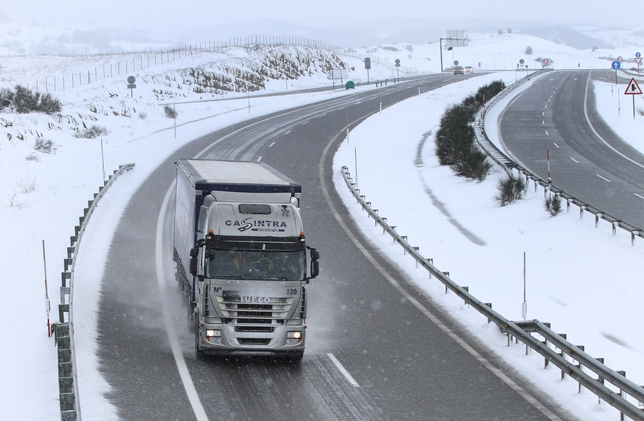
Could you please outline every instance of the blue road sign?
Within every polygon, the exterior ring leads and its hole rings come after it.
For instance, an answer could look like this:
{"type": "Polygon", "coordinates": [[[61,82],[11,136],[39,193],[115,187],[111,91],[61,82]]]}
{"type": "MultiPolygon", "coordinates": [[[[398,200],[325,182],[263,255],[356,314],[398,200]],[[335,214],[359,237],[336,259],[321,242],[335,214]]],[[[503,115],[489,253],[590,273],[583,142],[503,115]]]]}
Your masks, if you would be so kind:
{"type": "Polygon", "coordinates": [[[612,69],[617,70],[619,70],[621,66],[621,63],[619,61],[615,60],[616,61],[613,61],[611,65],[612,69]]]}
{"type": "Polygon", "coordinates": [[[635,56],[637,57],[635,58],[640,58],[641,56],[640,52],[636,52],[635,56]]]}

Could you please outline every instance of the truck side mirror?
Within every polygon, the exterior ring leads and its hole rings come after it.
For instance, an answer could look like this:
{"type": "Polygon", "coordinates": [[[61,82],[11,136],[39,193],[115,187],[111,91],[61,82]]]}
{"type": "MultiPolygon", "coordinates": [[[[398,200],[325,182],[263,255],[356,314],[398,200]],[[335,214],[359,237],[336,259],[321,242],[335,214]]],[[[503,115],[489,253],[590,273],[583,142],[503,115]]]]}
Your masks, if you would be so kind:
{"type": "Polygon", "coordinates": [[[314,248],[309,248],[310,250],[311,260],[310,271],[310,275],[309,279],[316,278],[319,274],[319,262],[320,254],[318,250],[314,248]]]}
{"type": "Polygon", "coordinates": [[[189,270],[191,275],[196,276],[197,276],[198,261],[198,257],[199,251],[198,247],[195,247],[190,250],[190,266],[189,270]]]}

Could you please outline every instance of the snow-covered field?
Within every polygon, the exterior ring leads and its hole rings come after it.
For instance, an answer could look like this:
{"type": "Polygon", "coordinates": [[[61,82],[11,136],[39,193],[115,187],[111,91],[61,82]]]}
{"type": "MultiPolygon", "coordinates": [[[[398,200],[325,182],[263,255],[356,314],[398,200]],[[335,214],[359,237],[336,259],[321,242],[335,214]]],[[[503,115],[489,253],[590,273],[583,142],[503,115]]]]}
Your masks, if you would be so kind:
{"type": "MultiPolygon", "coordinates": [[[[233,67],[248,71],[258,54],[239,48],[222,52],[198,53],[162,62],[158,54],[64,57],[4,54],[0,59],[0,90],[20,84],[51,93],[63,103],[61,117],[0,111],[0,222],[6,239],[0,244],[0,270],[6,275],[3,334],[5,344],[0,350],[5,365],[2,402],[7,419],[59,419],[56,350],[46,331],[45,284],[42,243],[44,239],[52,321],[57,320],[58,288],[69,239],[84,207],[103,182],[103,167],[109,174],[121,164],[136,163],[135,169],[121,178],[94,215],[81,247],[76,275],[75,307],[76,339],[81,403],[85,419],[114,419],[114,411],[101,395],[108,387],[101,379],[94,353],[94,310],[99,299],[101,267],[113,228],[129,196],[161,160],[180,146],[201,135],[246,118],[339,95],[352,95],[350,90],[269,98],[195,91],[197,77],[185,69],[224,71],[233,67]],[[94,140],[73,136],[94,125],[106,131],[94,140]],[[178,111],[176,139],[172,121],[165,117],[163,105],[171,105],[178,111]],[[132,92],[125,87],[128,74],[137,77],[137,87],[132,92]],[[34,150],[38,142],[51,141],[49,152],[34,150]],[[72,74],[84,83],[71,87],[72,74]]],[[[515,81],[515,72],[503,72],[465,81],[418,97],[373,116],[351,133],[351,148],[341,148],[334,161],[352,168],[354,146],[360,158],[360,187],[363,193],[442,270],[451,271],[449,275],[510,319],[521,318],[523,251],[528,255],[528,317],[548,321],[593,356],[604,357],[611,368],[626,371],[629,378],[644,384],[644,338],[639,334],[637,321],[642,320],[641,290],[636,275],[642,272],[641,243],[632,248],[625,232],[613,237],[607,227],[594,228],[591,218],[580,220],[575,212],[551,218],[543,210],[541,194],[532,194],[519,204],[499,209],[493,202],[495,176],[483,183],[464,182],[436,165],[430,139],[422,150],[423,168],[415,167],[416,150],[424,132],[435,130],[443,110],[491,80],[515,81]],[[460,222],[485,241],[486,247],[467,242],[436,209],[423,191],[426,185],[460,222]],[[372,186],[399,176],[422,191],[407,193],[405,203],[390,198],[401,194],[372,186]],[[413,222],[421,213],[424,221],[430,214],[432,235],[424,235],[413,222]],[[395,129],[398,148],[388,151],[389,131],[395,129]],[[361,147],[366,138],[382,143],[380,148],[361,147]],[[384,171],[393,160],[398,163],[395,174],[384,171]]],[[[524,356],[524,348],[510,347],[476,313],[444,293],[440,285],[431,283],[386,239],[382,245],[398,263],[409,271],[411,282],[417,282],[490,346],[577,411],[583,420],[617,419],[612,408],[598,404],[588,391],[578,396],[575,382],[559,380],[556,370],[543,370],[541,358],[524,356]]],[[[512,70],[521,58],[533,65],[535,57],[549,57],[556,68],[608,68],[616,56],[633,57],[632,48],[580,51],[517,33],[473,38],[470,47],[443,52],[444,63],[456,60],[477,70],[512,70]],[[523,54],[530,45],[533,55],[523,54]]],[[[436,72],[440,67],[438,44],[416,45],[397,44],[355,51],[401,62],[422,72],[436,72]]],[[[293,60],[307,57],[305,77],[267,80],[263,93],[331,84],[320,71],[323,60],[313,48],[281,49],[293,60]]],[[[625,139],[635,145],[640,142],[644,117],[614,112],[617,98],[609,85],[596,84],[602,114],[625,139]]],[[[376,89],[373,84],[365,87],[366,73],[358,58],[341,56],[351,69],[350,78],[363,84],[358,89],[376,89]]],[[[372,68],[370,80],[393,76],[389,69],[372,68]]],[[[359,209],[353,209],[357,221],[367,219],[359,209]]],[[[352,203],[342,182],[336,188],[352,203]]],[[[376,243],[384,240],[378,233],[370,233],[376,243]]]]}

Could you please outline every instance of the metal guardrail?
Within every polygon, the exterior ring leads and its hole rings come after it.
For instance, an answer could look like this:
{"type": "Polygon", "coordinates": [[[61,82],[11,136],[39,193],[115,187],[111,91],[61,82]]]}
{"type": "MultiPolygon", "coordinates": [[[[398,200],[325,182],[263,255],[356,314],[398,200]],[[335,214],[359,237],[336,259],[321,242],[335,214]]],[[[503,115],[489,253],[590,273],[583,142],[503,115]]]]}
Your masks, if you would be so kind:
{"type": "MultiPolygon", "coordinates": [[[[515,162],[494,144],[487,136],[484,125],[485,116],[489,110],[503,98],[509,94],[515,89],[534,76],[536,72],[507,87],[488,102],[477,116],[474,125],[477,141],[479,145],[489,157],[505,170],[509,175],[512,168],[516,169],[519,174],[523,174],[526,179],[526,183],[532,180],[536,191],[537,185],[541,185],[544,189],[544,194],[548,191],[566,200],[566,209],[569,210],[571,204],[578,206],[580,210],[580,219],[583,215],[585,210],[595,216],[595,226],[597,226],[599,219],[609,222],[612,226],[612,233],[616,236],[616,229],[621,228],[630,233],[631,245],[635,245],[635,237],[644,238],[644,228],[634,226],[602,210],[567,193],[515,162]]],[[[537,76],[542,72],[551,70],[539,70],[537,76]]]]}
{"type": "Polygon", "coordinates": [[[389,225],[386,218],[380,216],[360,192],[353,181],[347,167],[342,167],[342,174],[348,187],[357,201],[373,220],[397,243],[416,260],[417,264],[421,266],[445,285],[446,293],[450,290],[459,296],[466,303],[486,317],[488,322],[494,322],[508,338],[508,346],[512,338],[522,342],[529,348],[543,356],[547,366],[549,362],[562,370],[562,376],[567,375],[592,392],[625,415],[635,420],[644,420],[644,411],[628,399],[637,401],[640,405],[644,405],[644,388],[627,379],[625,373],[612,370],[600,361],[585,353],[582,346],[576,346],[567,341],[564,335],[555,333],[548,325],[537,320],[513,322],[494,311],[491,303],[484,303],[469,293],[468,287],[459,285],[450,278],[447,272],[441,271],[433,265],[433,260],[425,257],[419,252],[419,248],[410,246],[407,242],[406,237],[398,234],[393,226],[389,225]],[[606,381],[619,390],[614,390],[607,386],[606,381]],[[540,335],[542,339],[532,336],[532,332],[540,335]],[[596,379],[588,371],[597,375],[596,379]]]}
{"type": "Polygon", "coordinates": [[[70,237],[70,245],[67,249],[67,257],[64,261],[64,270],[61,274],[62,284],[60,288],[59,322],[52,325],[58,353],[59,394],[61,417],[61,421],[81,421],[81,416],[75,356],[73,320],[73,298],[74,268],[81,239],[90,217],[93,213],[99,201],[119,176],[133,168],[135,164],[121,165],[109,178],[94,196],[93,200],[88,201],[88,207],[84,209],[83,216],[79,217],[79,225],[75,226],[75,235],[70,237]]]}

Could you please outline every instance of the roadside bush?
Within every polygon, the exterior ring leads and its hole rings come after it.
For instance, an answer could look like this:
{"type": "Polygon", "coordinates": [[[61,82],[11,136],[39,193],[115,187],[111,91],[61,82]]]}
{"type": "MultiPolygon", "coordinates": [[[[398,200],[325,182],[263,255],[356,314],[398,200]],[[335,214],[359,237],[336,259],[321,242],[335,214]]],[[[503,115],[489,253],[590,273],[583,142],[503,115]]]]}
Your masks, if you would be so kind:
{"type": "Polygon", "coordinates": [[[494,197],[495,201],[501,206],[505,206],[524,198],[528,188],[527,183],[520,177],[510,174],[508,178],[498,180],[497,186],[498,192],[494,197]]]}
{"type": "Polygon", "coordinates": [[[444,165],[451,166],[457,163],[463,154],[470,149],[474,139],[474,131],[469,123],[471,118],[467,108],[461,104],[457,104],[447,108],[440,120],[440,126],[436,134],[435,140],[436,144],[436,154],[439,160],[440,165],[444,165]]]}
{"type": "Polygon", "coordinates": [[[470,179],[474,179],[480,182],[481,181],[485,180],[493,165],[487,160],[487,155],[481,151],[473,144],[471,149],[460,158],[458,162],[451,166],[451,168],[458,176],[462,176],[470,179]]]}
{"type": "Polygon", "coordinates": [[[164,111],[167,118],[174,119],[178,116],[178,114],[174,108],[168,105],[165,105],[164,107],[164,111]]]}
{"type": "Polygon", "coordinates": [[[40,158],[34,153],[32,152],[25,157],[25,159],[28,161],[40,162],[40,158]]]}
{"type": "Polygon", "coordinates": [[[49,94],[41,94],[38,92],[34,92],[27,88],[20,85],[16,85],[14,94],[10,98],[17,113],[21,113],[40,112],[50,114],[61,111],[61,105],[59,100],[55,99],[49,94]]]}
{"type": "Polygon", "coordinates": [[[36,139],[34,145],[34,149],[37,151],[44,153],[50,154],[54,145],[52,141],[50,140],[36,139]]]}
{"type": "Polygon", "coordinates": [[[14,92],[7,88],[3,88],[1,89],[0,90],[0,110],[3,110],[5,108],[10,107],[13,102],[14,92]]]}
{"type": "Polygon", "coordinates": [[[482,106],[488,101],[503,90],[506,87],[504,81],[494,81],[480,88],[475,95],[476,100],[482,106]]]}
{"type": "Polygon", "coordinates": [[[435,138],[436,146],[435,152],[440,164],[449,166],[457,175],[481,181],[485,179],[492,168],[492,164],[487,160],[487,156],[475,144],[475,132],[472,126],[477,114],[487,101],[505,88],[505,84],[501,81],[496,81],[480,88],[475,95],[468,96],[459,104],[449,106],[441,118],[435,138]]]}
{"type": "Polygon", "coordinates": [[[558,215],[562,210],[561,203],[561,199],[558,195],[554,194],[548,194],[545,200],[545,207],[548,212],[553,216],[558,215]]]}
{"type": "Polygon", "coordinates": [[[100,136],[106,135],[109,133],[107,129],[94,125],[91,126],[91,127],[84,130],[75,134],[75,137],[80,138],[94,139],[100,136]]]}

